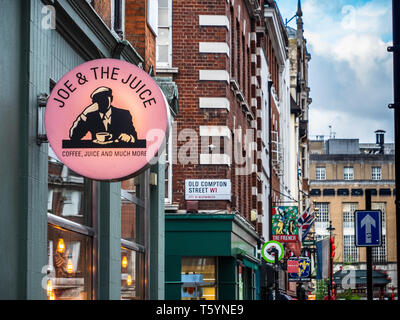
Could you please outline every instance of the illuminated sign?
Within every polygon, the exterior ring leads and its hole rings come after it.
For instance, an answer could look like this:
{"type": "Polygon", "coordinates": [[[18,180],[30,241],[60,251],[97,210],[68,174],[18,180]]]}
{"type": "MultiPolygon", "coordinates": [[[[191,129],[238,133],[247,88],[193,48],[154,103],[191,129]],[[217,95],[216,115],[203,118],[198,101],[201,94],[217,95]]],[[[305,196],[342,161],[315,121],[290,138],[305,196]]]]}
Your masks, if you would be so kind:
{"type": "Polygon", "coordinates": [[[70,169],[83,176],[97,180],[120,180],[138,174],[147,168],[165,140],[168,128],[168,111],[165,97],[155,81],[145,72],[134,65],[124,61],[113,59],[99,59],[86,62],[73,69],[61,78],[52,91],[47,103],[45,118],[46,132],[51,147],[59,159],[70,169]]]}

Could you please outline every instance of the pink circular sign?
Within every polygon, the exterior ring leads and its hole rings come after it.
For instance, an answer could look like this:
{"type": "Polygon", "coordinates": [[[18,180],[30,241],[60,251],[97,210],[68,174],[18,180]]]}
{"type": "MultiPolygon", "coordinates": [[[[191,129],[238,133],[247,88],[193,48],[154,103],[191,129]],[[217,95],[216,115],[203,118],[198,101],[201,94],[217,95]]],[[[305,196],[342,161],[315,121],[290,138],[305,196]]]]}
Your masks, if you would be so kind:
{"type": "Polygon", "coordinates": [[[113,59],[99,59],[84,63],[75,68],[62,77],[52,91],[47,103],[45,117],[46,132],[51,147],[57,156],[67,167],[81,175],[96,180],[118,180],[138,174],[147,167],[159,150],[166,136],[168,124],[168,112],[164,96],[157,84],[146,72],[132,64],[124,61],[113,59]]]}

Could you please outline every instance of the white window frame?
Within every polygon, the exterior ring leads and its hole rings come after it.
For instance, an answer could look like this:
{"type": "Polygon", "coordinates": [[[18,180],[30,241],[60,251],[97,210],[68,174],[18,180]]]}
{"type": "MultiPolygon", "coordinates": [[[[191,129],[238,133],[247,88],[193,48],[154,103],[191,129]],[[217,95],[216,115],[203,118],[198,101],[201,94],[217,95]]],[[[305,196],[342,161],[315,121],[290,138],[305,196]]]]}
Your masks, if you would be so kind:
{"type": "Polygon", "coordinates": [[[344,180],[354,180],[354,168],[351,166],[345,166],[343,170],[343,176],[344,180]]]}
{"type": "Polygon", "coordinates": [[[316,180],[326,180],[326,167],[324,166],[317,166],[316,169],[315,174],[316,180]]]}
{"type": "MultiPolygon", "coordinates": [[[[158,61],[158,43],[156,38],[156,67],[159,68],[172,68],[172,1],[168,1],[168,25],[160,25],[158,22],[158,26],[157,35],[159,35],[159,29],[162,28],[168,28],[169,30],[169,36],[168,43],[169,41],[168,48],[168,59],[167,63],[158,61]]],[[[158,10],[160,10],[160,5],[158,5],[158,10]]]]}
{"type": "Polygon", "coordinates": [[[354,234],[354,212],[358,207],[358,203],[356,202],[346,202],[344,203],[343,204],[343,232],[347,234],[354,234]]]}
{"type": "Polygon", "coordinates": [[[355,246],[355,235],[353,234],[344,234],[343,237],[343,262],[346,263],[352,262],[351,263],[359,262],[359,252],[358,247],[355,246]],[[349,259],[350,255],[353,258],[349,259]]]}
{"type": "Polygon", "coordinates": [[[322,234],[326,234],[327,232],[326,228],[328,228],[330,219],[330,203],[328,202],[316,202],[315,204],[315,208],[318,208],[318,217],[316,218],[315,225],[316,233],[322,234]]]}
{"type": "Polygon", "coordinates": [[[380,165],[379,167],[377,166],[375,166],[371,168],[371,179],[374,180],[382,180],[381,169],[380,165]]]}
{"type": "MultiPolygon", "coordinates": [[[[168,170],[167,170],[165,178],[167,179],[168,183],[168,192],[165,192],[165,197],[164,199],[166,204],[172,204],[172,187],[173,171],[173,167],[172,158],[173,160],[172,154],[173,150],[172,146],[173,142],[172,139],[173,134],[171,133],[170,132],[167,142],[165,154],[165,166],[168,166],[168,170]]],[[[173,126],[171,122],[171,127],[173,126]]]]}

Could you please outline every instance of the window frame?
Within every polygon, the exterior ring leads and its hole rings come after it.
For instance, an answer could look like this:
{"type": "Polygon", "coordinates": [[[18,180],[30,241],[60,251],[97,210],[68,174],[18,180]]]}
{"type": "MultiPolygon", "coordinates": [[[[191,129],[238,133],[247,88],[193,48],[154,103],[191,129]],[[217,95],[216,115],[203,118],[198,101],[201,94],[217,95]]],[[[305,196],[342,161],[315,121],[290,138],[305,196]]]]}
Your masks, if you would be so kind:
{"type": "MultiPolygon", "coordinates": [[[[168,23],[169,24],[165,25],[160,24],[158,19],[157,28],[156,49],[156,67],[161,69],[166,68],[164,69],[172,68],[172,14],[172,1],[167,1],[168,5],[167,10],[168,8],[168,23]],[[159,54],[159,49],[158,38],[160,33],[160,29],[168,29],[168,57],[167,62],[161,62],[158,60],[159,54]]],[[[158,1],[158,18],[160,14],[160,8],[166,8],[164,7],[160,7],[160,3],[158,1]]]]}
{"type": "Polygon", "coordinates": [[[372,167],[371,168],[371,180],[382,180],[382,176],[381,167],[379,166],[374,166],[372,167]]]}
{"type": "Polygon", "coordinates": [[[315,179],[318,180],[326,180],[326,167],[324,166],[316,166],[315,173],[315,179]]]}
{"type": "Polygon", "coordinates": [[[354,167],[352,166],[345,166],[343,169],[343,179],[346,180],[354,180],[354,167]],[[345,172],[348,171],[349,171],[350,169],[350,172],[345,172]]]}

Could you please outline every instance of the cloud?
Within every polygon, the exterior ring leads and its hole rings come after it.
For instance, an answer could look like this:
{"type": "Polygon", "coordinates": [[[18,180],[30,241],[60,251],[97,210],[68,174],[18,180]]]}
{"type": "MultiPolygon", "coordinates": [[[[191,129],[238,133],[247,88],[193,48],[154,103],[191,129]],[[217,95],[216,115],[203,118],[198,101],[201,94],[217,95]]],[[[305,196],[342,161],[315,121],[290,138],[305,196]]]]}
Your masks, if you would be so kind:
{"type": "MultiPolygon", "coordinates": [[[[307,46],[312,56],[309,74],[312,102],[310,109],[310,130],[311,138],[316,135],[329,134],[329,126],[331,124],[338,138],[360,138],[364,143],[374,141],[374,130],[382,129],[388,132],[386,141],[393,140],[393,111],[388,109],[387,105],[393,101],[392,62],[392,54],[387,52],[387,48],[391,43],[391,0],[385,0],[303,0],[302,4],[304,25],[304,33],[307,40],[307,46]]],[[[286,0],[278,0],[278,7],[282,4],[283,10],[293,10],[293,3],[298,1],[286,0]]],[[[282,12],[282,16],[286,17],[286,13],[282,12]]]]}

